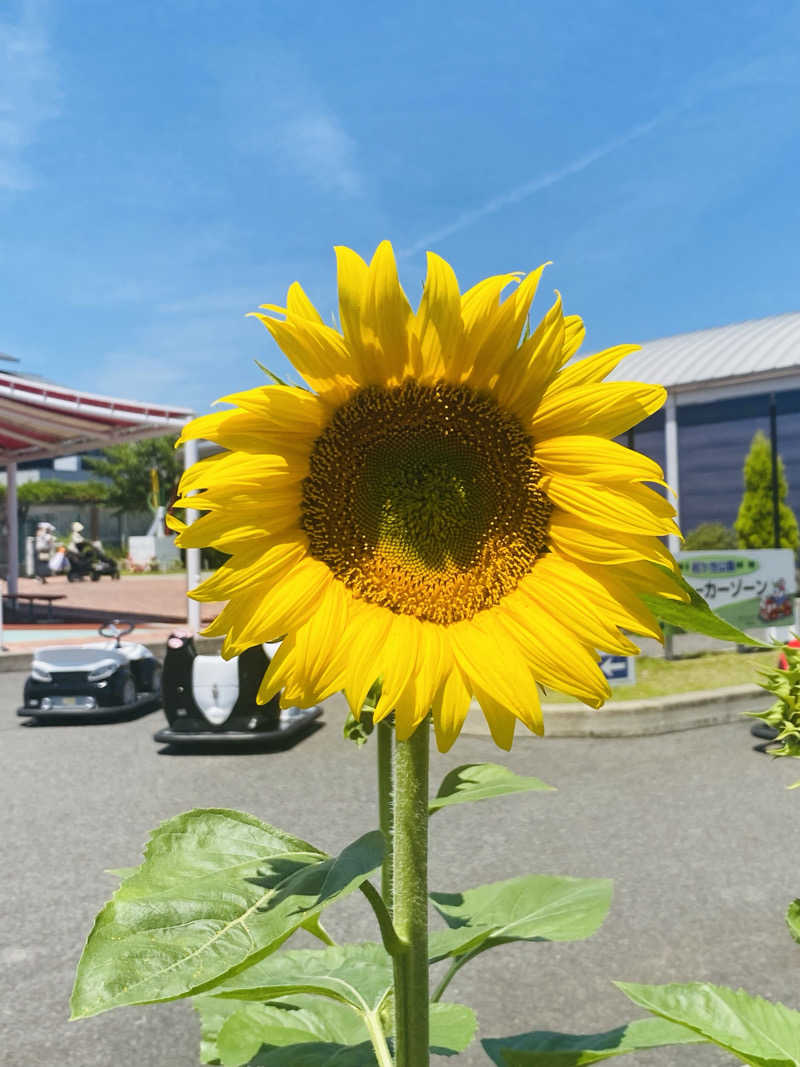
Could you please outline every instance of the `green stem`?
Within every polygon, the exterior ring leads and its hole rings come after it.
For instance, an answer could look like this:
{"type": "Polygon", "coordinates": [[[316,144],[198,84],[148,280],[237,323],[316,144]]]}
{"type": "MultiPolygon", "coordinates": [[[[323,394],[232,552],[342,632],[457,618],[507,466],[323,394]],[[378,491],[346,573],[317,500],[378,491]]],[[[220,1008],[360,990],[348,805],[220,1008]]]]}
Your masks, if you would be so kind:
{"type": "Polygon", "coordinates": [[[394,961],[396,1067],[429,1067],[428,891],[427,886],[428,838],[428,780],[430,721],[428,717],[407,741],[397,741],[395,753],[394,866],[394,926],[400,943],[394,961]]]}
{"type": "Polygon", "coordinates": [[[438,1002],[452,979],[458,971],[478,953],[477,951],[462,955],[453,959],[448,969],[437,986],[431,998],[432,1002],[438,1002]]]}
{"type": "Polygon", "coordinates": [[[378,790],[379,796],[379,826],[384,838],[384,857],[381,876],[381,895],[390,917],[393,911],[393,781],[392,758],[393,722],[384,720],[377,725],[378,790]]]}
{"type": "Polygon", "coordinates": [[[379,1067],[394,1067],[393,1061],[386,1040],[378,1013],[368,1012],[363,1017],[374,1049],[379,1067]]]}

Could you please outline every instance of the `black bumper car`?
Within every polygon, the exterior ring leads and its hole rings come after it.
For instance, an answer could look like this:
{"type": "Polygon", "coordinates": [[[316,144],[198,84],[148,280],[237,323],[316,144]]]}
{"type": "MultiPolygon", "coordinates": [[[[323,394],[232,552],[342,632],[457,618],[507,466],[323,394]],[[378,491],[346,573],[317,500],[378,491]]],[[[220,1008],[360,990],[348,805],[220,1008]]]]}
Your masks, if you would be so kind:
{"type": "Polygon", "coordinates": [[[161,665],[146,646],[134,642],[122,643],[121,638],[134,630],[134,623],[115,621],[100,627],[99,633],[108,640],[76,646],[54,646],[41,648],[34,652],[31,673],[24,685],[24,705],[16,710],[19,716],[35,719],[100,719],[130,716],[149,707],[156,708],[161,702],[161,665]]]}
{"type": "Polygon", "coordinates": [[[257,645],[228,661],[216,655],[198,655],[191,633],[180,631],[172,634],[167,642],[162,681],[162,699],[168,725],[153,736],[161,744],[191,746],[248,743],[276,743],[305,732],[323,712],[317,704],[307,709],[279,707],[277,696],[264,706],[256,703],[257,692],[277,645],[257,645]]]}

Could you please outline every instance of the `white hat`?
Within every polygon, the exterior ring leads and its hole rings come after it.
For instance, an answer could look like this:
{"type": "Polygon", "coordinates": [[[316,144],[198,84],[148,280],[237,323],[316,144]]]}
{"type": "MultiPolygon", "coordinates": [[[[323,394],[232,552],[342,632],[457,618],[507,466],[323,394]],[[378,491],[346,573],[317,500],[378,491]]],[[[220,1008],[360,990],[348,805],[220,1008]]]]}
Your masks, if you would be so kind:
{"type": "Polygon", "coordinates": [[[80,532],[84,530],[83,524],[77,521],[72,523],[71,528],[74,532],[80,532]]]}

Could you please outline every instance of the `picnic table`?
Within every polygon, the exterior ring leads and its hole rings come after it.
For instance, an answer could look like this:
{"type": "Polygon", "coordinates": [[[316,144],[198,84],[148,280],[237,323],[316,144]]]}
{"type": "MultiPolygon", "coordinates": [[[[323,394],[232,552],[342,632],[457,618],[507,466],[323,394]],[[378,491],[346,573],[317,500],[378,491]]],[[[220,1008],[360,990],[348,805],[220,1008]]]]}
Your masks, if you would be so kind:
{"type": "Polygon", "coordinates": [[[62,599],[66,599],[66,594],[45,592],[23,593],[18,592],[14,594],[7,593],[3,595],[3,600],[7,602],[13,611],[16,613],[18,608],[18,602],[23,601],[28,603],[29,613],[30,620],[34,620],[34,605],[37,600],[46,603],[47,609],[46,615],[48,619],[53,619],[53,602],[62,599]]]}

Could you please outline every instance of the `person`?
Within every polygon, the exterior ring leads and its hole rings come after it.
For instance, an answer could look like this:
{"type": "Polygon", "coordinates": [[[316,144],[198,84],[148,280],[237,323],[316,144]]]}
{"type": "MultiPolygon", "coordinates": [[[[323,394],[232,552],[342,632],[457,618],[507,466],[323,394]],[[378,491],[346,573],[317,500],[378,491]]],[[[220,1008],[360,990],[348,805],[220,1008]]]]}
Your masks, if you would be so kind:
{"type": "Polygon", "coordinates": [[[71,536],[67,546],[67,550],[80,554],[85,546],[85,540],[83,536],[84,525],[78,521],[71,523],[71,536]]]}
{"type": "Polygon", "coordinates": [[[53,555],[55,548],[54,526],[48,522],[44,521],[37,524],[34,546],[35,554],[34,568],[37,580],[44,584],[48,575],[52,573],[50,566],[50,561],[53,555]]]}

